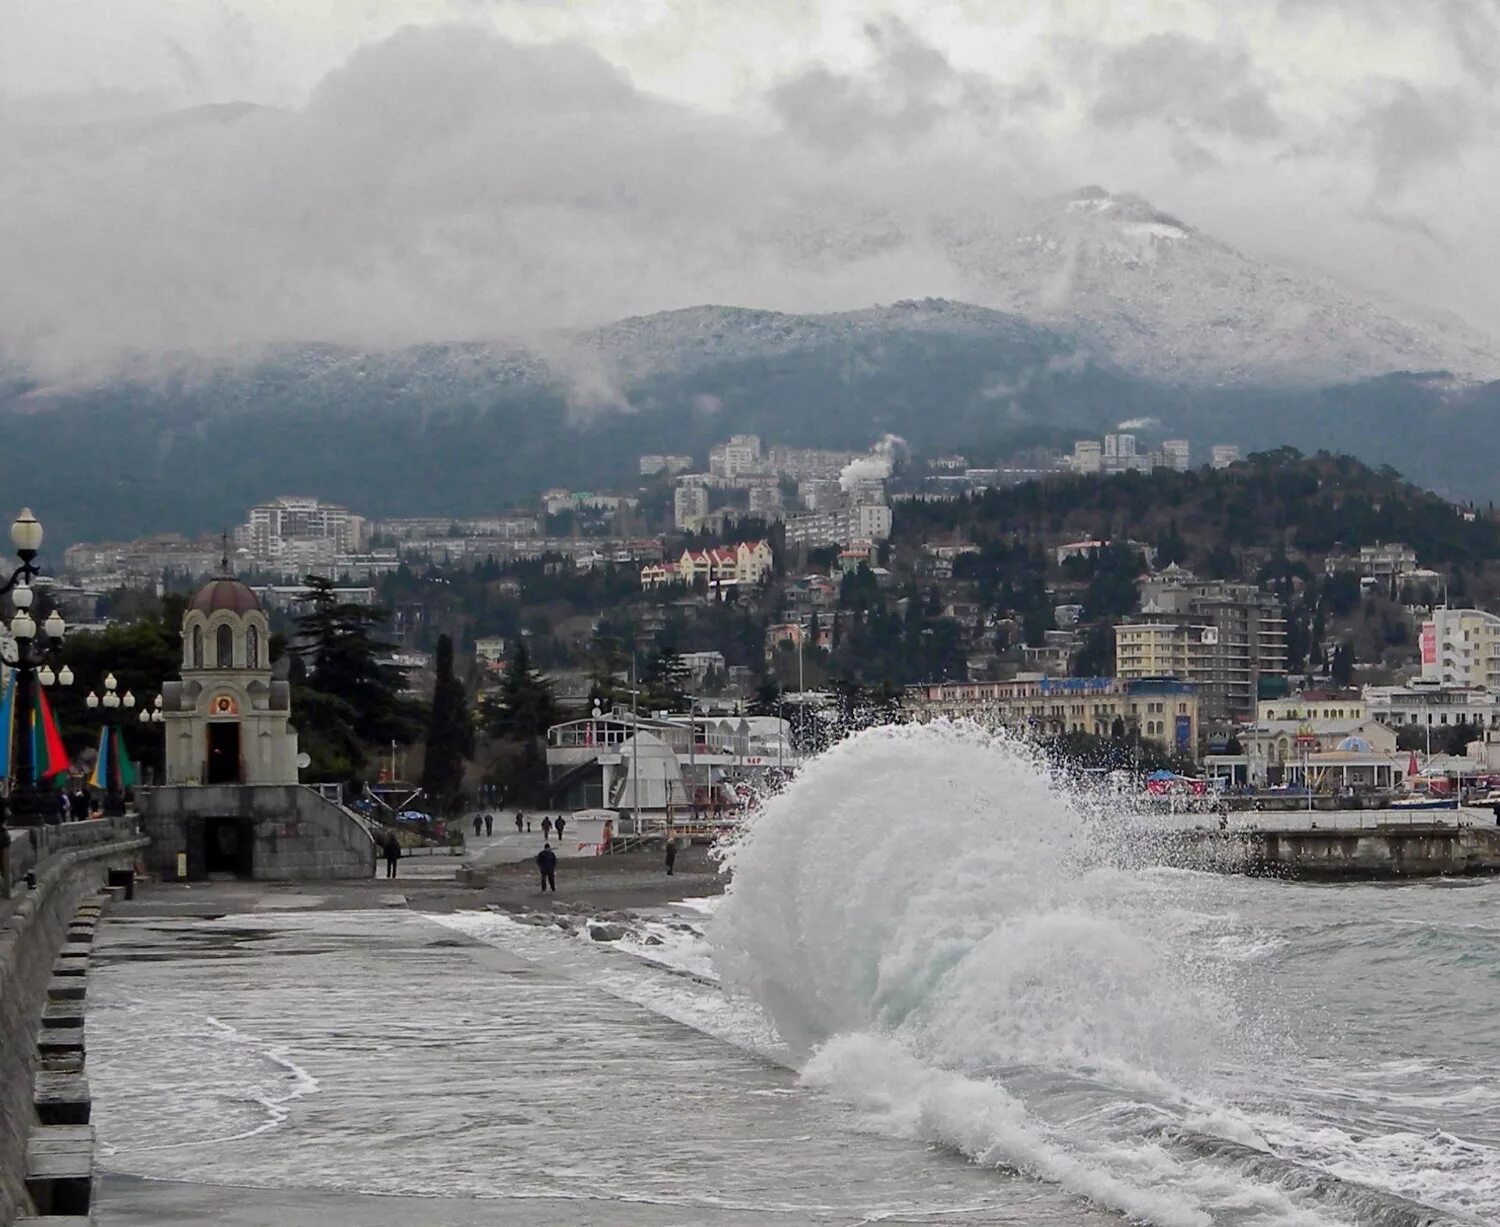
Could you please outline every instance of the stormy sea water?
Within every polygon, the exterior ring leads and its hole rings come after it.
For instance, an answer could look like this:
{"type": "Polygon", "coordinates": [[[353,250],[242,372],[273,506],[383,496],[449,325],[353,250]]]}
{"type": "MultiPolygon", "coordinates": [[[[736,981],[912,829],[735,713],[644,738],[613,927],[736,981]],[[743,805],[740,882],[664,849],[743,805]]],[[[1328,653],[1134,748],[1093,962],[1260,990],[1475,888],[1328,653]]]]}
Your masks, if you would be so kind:
{"type": "MultiPolygon", "coordinates": [[[[1119,807],[1062,786],[1026,748],[971,727],[939,725],[866,731],[807,766],[725,852],[733,877],[725,897],[641,915],[616,944],[498,913],[306,912],[108,925],[90,988],[90,1073],[106,1172],[163,1180],[402,1197],[524,1200],[526,1221],[569,1223],[1150,1223],[1167,1227],[1500,1222],[1500,882],[1309,886],[1142,865],[1151,833],[1119,807]]],[[[509,1221],[451,1217],[431,1208],[423,1222],[509,1221]]]]}

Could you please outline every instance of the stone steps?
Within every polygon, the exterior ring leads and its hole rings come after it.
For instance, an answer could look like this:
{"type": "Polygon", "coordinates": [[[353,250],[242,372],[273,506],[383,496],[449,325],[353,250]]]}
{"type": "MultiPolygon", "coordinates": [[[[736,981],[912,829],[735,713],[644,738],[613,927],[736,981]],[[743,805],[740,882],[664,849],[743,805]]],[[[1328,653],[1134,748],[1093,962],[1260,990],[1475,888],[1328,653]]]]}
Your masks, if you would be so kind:
{"type": "Polygon", "coordinates": [[[81,1073],[48,1072],[44,1070],[36,1075],[34,1086],[34,1100],[37,1113],[42,1125],[80,1125],[89,1123],[91,1116],[91,1096],[87,1078],[81,1073]]]}
{"type": "Polygon", "coordinates": [[[41,1216],[88,1216],[91,1197],[94,1139],[91,1125],[42,1125],[33,1130],[27,1145],[25,1181],[34,1206],[41,1216]]]}
{"type": "Polygon", "coordinates": [[[86,984],[83,978],[71,975],[67,977],[55,978],[49,982],[47,993],[48,1001],[82,1001],[86,995],[86,984]]]}
{"type": "Polygon", "coordinates": [[[81,1025],[76,1027],[45,1027],[40,1029],[37,1039],[37,1047],[42,1057],[76,1054],[82,1054],[85,1050],[84,1029],[81,1025]]]}
{"type": "Polygon", "coordinates": [[[81,1027],[83,1023],[83,1006],[81,1000],[71,1000],[49,1001],[44,1007],[41,1021],[43,1028],[68,1028],[81,1027]]]}

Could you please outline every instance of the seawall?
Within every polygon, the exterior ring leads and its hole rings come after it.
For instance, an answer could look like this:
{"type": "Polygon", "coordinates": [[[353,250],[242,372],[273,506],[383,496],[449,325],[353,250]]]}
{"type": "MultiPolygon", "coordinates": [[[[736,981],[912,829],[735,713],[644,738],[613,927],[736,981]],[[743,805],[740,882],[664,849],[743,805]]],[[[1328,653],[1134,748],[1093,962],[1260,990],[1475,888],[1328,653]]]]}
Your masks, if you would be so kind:
{"type": "Polygon", "coordinates": [[[1500,831],[1495,828],[1430,824],[1380,827],[1358,830],[1318,829],[1271,829],[1188,832],[1181,847],[1182,863],[1197,868],[1310,881],[1369,881],[1500,874],[1500,831]]]}
{"type": "Polygon", "coordinates": [[[145,845],[131,818],[76,823],[36,829],[14,829],[5,873],[0,873],[0,919],[4,919],[0,935],[0,1224],[9,1224],[33,1208],[25,1183],[28,1141],[41,1124],[35,1104],[35,1079],[40,1063],[38,1042],[53,969],[67,939],[69,926],[81,901],[94,895],[106,880],[108,868],[128,868],[145,845]],[[24,882],[27,872],[35,873],[34,888],[24,882]]]}
{"type": "Polygon", "coordinates": [[[145,863],[149,871],[166,881],[178,878],[178,855],[186,856],[186,877],[198,880],[218,870],[257,880],[319,880],[371,878],[375,871],[376,850],[369,828],[354,813],[302,785],[191,785],[137,789],[142,826],[150,841],[145,863]]]}

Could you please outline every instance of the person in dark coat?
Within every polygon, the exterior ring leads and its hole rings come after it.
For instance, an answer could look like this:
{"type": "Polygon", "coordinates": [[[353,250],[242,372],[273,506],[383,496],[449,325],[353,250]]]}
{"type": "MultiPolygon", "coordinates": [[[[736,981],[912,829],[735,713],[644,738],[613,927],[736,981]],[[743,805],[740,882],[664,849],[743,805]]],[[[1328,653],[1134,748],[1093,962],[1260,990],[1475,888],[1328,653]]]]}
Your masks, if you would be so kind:
{"type": "Polygon", "coordinates": [[[556,819],[554,825],[556,836],[561,843],[565,826],[565,818],[560,814],[556,819]]]}
{"type": "Polygon", "coordinates": [[[484,816],[484,826],[486,836],[493,836],[493,827],[494,817],[492,813],[486,812],[484,816]]]}
{"type": "Polygon", "coordinates": [[[666,872],[668,876],[674,876],[674,871],[675,863],[677,856],[677,847],[675,839],[668,839],[666,843],[665,854],[665,862],[666,872]]]}
{"type": "Polygon", "coordinates": [[[87,820],[89,806],[87,793],[80,787],[72,796],[72,816],[75,821],[87,820]]]}
{"type": "Polygon", "coordinates": [[[522,813],[518,810],[515,817],[515,821],[516,829],[518,834],[523,832],[523,827],[524,821],[522,813]]]}
{"type": "Polygon", "coordinates": [[[544,893],[549,888],[556,894],[555,872],[557,861],[556,853],[552,849],[550,843],[546,843],[535,859],[540,872],[541,882],[541,889],[544,893]]]}
{"type": "Polygon", "coordinates": [[[476,812],[473,821],[474,834],[476,838],[480,836],[482,832],[484,823],[483,816],[476,812]]]}
{"type": "Polygon", "coordinates": [[[545,816],[542,820],[542,832],[544,835],[544,840],[549,839],[551,835],[553,825],[550,816],[545,816]]]}
{"type": "Polygon", "coordinates": [[[397,877],[397,863],[401,855],[401,846],[394,831],[387,831],[384,841],[384,856],[386,864],[386,876],[388,879],[397,877]]]}

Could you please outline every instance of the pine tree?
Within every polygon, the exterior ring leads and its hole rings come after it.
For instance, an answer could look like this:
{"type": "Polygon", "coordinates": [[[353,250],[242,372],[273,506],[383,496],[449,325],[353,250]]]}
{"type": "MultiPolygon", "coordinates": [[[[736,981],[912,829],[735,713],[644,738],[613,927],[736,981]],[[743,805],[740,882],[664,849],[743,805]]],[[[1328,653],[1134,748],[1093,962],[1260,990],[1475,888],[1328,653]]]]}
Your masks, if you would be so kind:
{"type": "Polygon", "coordinates": [[[406,670],[381,661],[395,646],[374,637],[373,632],[389,615],[382,609],[338,600],[331,580],[310,575],[303,581],[310,590],[311,609],[298,620],[298,645],[293,649],[307,667],[307,688],[345,702],[353,711],[353,731],[364,742],[383,745],[391,741],[410,743],[420,730],[421,707],[405,696],[406,670]]]}
{"type": "Polygon", "coordinates": [[[549,684],[533,666],[525,640],[518,638],[502,678],[499,697],[487,705],[487,724],[492,735],[504,739],[521,740],[541,737],[560,719],[560,710],[549,684]]]}
{"type": "Polygon", "coordinates": [[[451,812],[462,785],[465,760],[473,755],[473,731],[468,719],[467,703],[464,685],[454,674],[452,641],[447,634],[439,636],[436,651],[436,681],[429,719],[421,787],[440,812],[451,812]]]}
{"type": "Polygon", "coordinates": [[[775,716],[780,714],[781,704],[781,690],[773,674],[766,674],[762,678],[749,705],[749,714],[759,716],[775,716]]]}
{"type": "Polygon", "coordinates": [[[690,671],[680,655],[671,645],[662,645],[648,662],[644,678],[644,700],[647,710],[673,712],[686,710],[690,704],[687,692],[690,671]]]}

